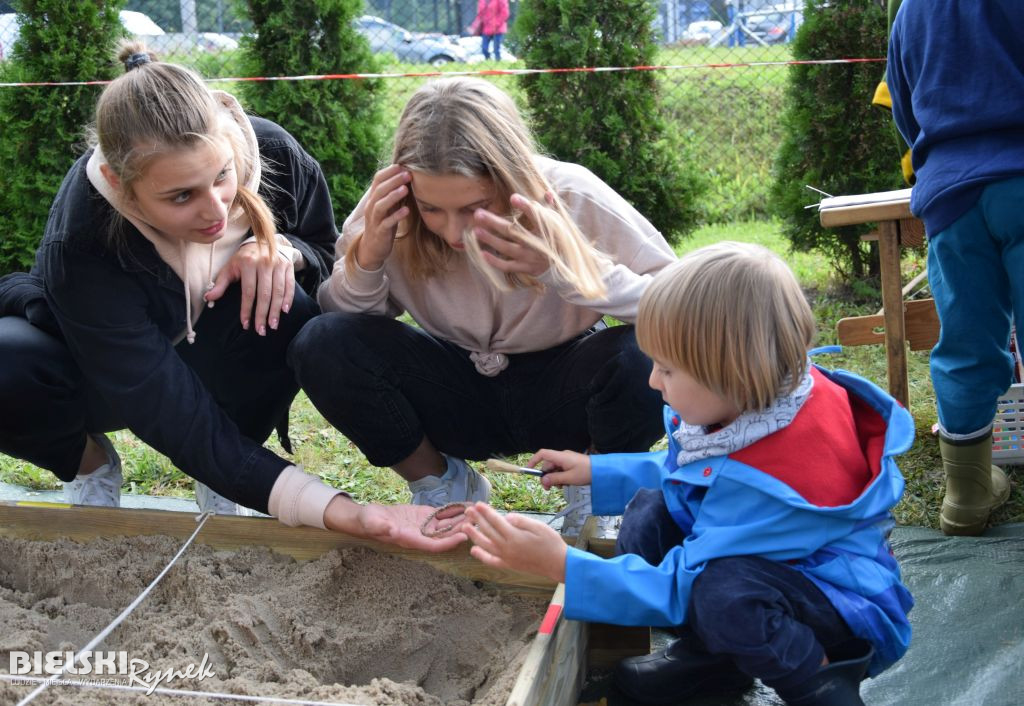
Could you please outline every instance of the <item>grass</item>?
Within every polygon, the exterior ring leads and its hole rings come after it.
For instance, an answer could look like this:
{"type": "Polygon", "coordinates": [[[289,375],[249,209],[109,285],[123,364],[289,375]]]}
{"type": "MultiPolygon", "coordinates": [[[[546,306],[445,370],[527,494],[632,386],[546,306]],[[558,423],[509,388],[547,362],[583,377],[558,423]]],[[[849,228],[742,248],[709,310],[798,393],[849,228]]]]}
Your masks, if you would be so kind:
{"type": "MultiPolygon", "coordinates": [[[[326,422],[301,392],[292,407],[291,434],[295,452],[292,460],[363,501],[386,503],[407,502],[410,497],[406,484],[391,470],[371,467],[356,447],[326,422]]],[[[836,286],[824,257],[811,253],[790,253],[777,225],[761,220],[701,228],[677,248],[682,253],[719,240],[754,241],[783,254],[807,292],[819,324],[819,344],[835,343],[835,323],[839,318],[874,313],[881,304],[866,286],[857,294],[836,286]]],[[[930,430],[936,418],[926,352],[909,353],[911,408],[917,432],[913,448],[898,461],[907,482],[905,496],[894,512],[899,524],[935,527],[944,486],[937,442],[930,430]]],[[[112,436],[125,464],[125,492],[192,498],[192,481],[129,432],[120,430],[112,436]]],[[[552,512],[564,505],[560,491],[544,492],[535,480],[506,474],[491,474],[494,506],[507,510],[552,512]]],[[[885,386],[886,364],[882,345],[846,349],[841,355],[822,356],[818,361],[827,367],[851,370],[885,386]]],[[[52,474],[21,461],[0,454],[0,480],[37,489],[57,489],[61,487],[52,474]]],[[[1024,489],[1018,479],[1009,502],[992,516],[994,524],[1024,521],[1024,489]]],[[[907,274],[919,270],[923,263],[912,252],[903,262],[907,274]]],[[[267,443],[276,452],[285,455],[275,438],[267,443]]]]}

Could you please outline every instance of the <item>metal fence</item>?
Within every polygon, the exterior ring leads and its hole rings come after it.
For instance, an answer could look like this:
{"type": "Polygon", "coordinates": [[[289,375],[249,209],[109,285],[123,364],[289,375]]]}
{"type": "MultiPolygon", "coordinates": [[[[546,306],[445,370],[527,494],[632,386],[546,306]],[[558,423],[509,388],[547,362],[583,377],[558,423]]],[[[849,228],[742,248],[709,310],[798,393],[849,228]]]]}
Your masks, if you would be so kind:
{"type": "MultiPolygon", "coordinates": [[[[654,26],[660,45],[656,60],[662,92],[661,100],[669,128],[686,143],[711,182],[705,210],[710,220],[726,220],[765,212],[773,155],[782,135],[779,119],[782,112],[790,44],[802,21],[802,0],[652,0],[657,4],[654,26]]],[[[467,27],[476,15],[476,0],[366,0],[365,14],[356,21],[356,28],[365,36],[387,73],[399,74],[432,71],[524,68],[517,56],[515,31],[506,36],[500,59],[483,57],[480,37],[468,35],[467,27]]],[[[130,33],[143,37],[163,58],[193,65],[210,78],[239,76],[238,41],[252,28],[241,3],[230,0],[128,0],[121,18],[130,33]]],[[[401,76],[386,79],[388,114],[396,117],[402,104],[425,78],[401,76]]],[[[521,100],[515,76],[498,76],[493,79],[521,100]]],[[[0,52],[10,44],[10,23],[0,14],[0,52]]],[[[511,28],[520,0],[510,0],[511,28]]]]}

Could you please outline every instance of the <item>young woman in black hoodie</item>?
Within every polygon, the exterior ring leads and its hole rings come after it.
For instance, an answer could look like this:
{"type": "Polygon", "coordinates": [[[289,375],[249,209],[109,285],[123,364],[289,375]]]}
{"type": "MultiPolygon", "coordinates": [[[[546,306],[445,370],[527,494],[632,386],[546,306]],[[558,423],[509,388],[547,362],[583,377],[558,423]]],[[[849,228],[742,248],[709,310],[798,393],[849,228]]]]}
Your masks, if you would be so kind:
{"type": "Polygon", "coordinates": [[[278,124],[245,115],[232,95],[209,89],[199,76],[184,67],[160,62],[139,42],[123,44],[119,57],[127,72],[109,85],[98,100],[92,148],[73,165],[56,196],[32,272],[0,279],[0,450],[52,471],[65,482],[68,499],[79,504],[118,505],[122,478],[119,458],[104,433],[126,427],[197,481],[197,500],[203,510],[231,511],[235,503],[277,516],[283,523],[318,526],[424,549],[445,549],[465,538],[460,535],[434,541],[418,531],[431,508],[361,505],[261,446],[275,426],[281,429],[298,386],[284,359],[293,335],[319,311],[310,295],[329,274],[337,235],[327,185],[317,162],[278,124]]]}

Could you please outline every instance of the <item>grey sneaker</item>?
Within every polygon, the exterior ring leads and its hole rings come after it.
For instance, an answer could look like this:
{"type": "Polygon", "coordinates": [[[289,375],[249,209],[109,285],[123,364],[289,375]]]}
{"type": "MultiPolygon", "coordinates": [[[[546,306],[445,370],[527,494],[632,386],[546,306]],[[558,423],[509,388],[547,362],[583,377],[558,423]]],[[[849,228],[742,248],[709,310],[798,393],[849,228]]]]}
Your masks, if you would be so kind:
{"type": "Polygon", "coordinates": [[[237,515],[239,508],[234,502],[216,493],[203,483],[195,481],[195,494],[196,502],[201,512],[212,512],[219,515],[237,515]]]}
{"type": "MultiPolygon", "coordinates": [[[[551,521],[562,517],[561,534],[567,537],[578,537],[587,518],[593,514],[592,509],[591,497],[592,489],[590,485],[578,486],[563,486],[563,490],[567,504],[551,521]]],[[[598,516],[596,533],[596,537],[615,537],[621,522],[621,518],[616,516],[598,516]]]]}
{"type": "Polygon", "coordinates": [[[89,474],[76,476],[73,481],[64,483],[64,492],[67,502],[77,505],[120,507],[120,491],[123,480],[120,457],[105,434],[90,434],[94,441],[101,446],[106,453],[108,462],[89,474]]]}
{"type": "Polygon", "coordinates": [[[447,462],[447,471],[442,477],[430,476],[408,483],[413,495],[411,504],[441,507],[452,502],[465,502],[488,501],[490,492],[490,482],[474,470],[463,460],[445,455],[447,462]]]}

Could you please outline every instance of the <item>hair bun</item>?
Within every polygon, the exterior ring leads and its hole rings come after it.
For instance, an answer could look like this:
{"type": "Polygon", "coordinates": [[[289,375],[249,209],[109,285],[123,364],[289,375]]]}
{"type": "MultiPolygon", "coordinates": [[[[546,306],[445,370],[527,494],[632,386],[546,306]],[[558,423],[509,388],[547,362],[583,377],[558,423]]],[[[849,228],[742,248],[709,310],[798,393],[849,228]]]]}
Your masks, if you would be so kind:
{"type": "Polygon", "coordinates": [[[144,52],[136,52],[127,57],[123,62],[126,72],[137,68],[151,61],[151,58],[149,54],[144,52]]]}

